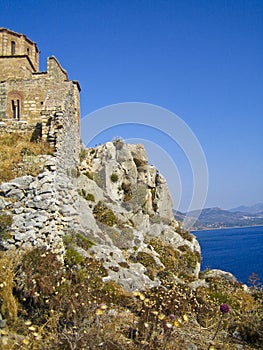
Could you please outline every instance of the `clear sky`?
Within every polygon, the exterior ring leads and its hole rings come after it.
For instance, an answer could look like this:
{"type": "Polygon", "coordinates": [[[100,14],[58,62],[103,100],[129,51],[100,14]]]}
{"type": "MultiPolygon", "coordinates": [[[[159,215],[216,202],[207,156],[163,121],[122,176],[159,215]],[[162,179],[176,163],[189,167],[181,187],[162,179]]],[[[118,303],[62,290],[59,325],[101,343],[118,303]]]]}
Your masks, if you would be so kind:
{"type": "MultiPolygon", "coordinates": [[[[192,130],[200,142],[206,157],[209,174],[209,186],[206,207],[217,206],[225,209],[241,205],[250,205],[263,201],[263,18],[263,0],[257,0],[146,0],[89,0],[65,1],[0,0],[0,25],[24,34],[37,43],[41,53],[41,70],[46,70],[46,57],[54,54],[68,72],[70,78],[78,80],[81,86],[81,111],[82,117],[100,108],[113,104],[127,102],[142,102],[160,106],[178,115],[192,130]]],[[[138,127],[128,129],[124,127],[98,136],[95,141],[101,143],[115,136],[138,139],[143,138],[160,145],[174,159],[182,184],[182,202],[179,209],[187,210],[192,183],[190,173],[191,169],[175,146],[169,145],[169,140],[163,139],[149,129],[143,131],[138,127]]],[[[149,159],[161,167],[160,172],[167,176],[167,163],[161,164],[164,157],[158,155],[156,151],[149,159]]]]}

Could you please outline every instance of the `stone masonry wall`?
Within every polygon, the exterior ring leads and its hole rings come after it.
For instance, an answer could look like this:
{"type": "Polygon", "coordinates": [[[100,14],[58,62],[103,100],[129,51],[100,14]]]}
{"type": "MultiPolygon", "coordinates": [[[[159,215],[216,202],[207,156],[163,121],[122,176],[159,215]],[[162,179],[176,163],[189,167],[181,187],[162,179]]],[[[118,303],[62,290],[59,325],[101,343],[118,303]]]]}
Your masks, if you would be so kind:
{"type": "MultiPolygon", "coordinates": [[[[80,145],[80,140],[79,125],[75,119],[74,90],[74,85],[69,82],[67,90],[64,90],[64,95],[57,91],[57,102],[61,102],[61,98],[64,98],[62,105],[54,111],[50,106],[49,111],[49,118],[53,127],[47,131],[55,133],[55,157],[51,156],[40,156],[39,160],[42,164],[44,169],[37,177],[29,176],[24,176],[13,180],[0,186],[0,205],[1,215],[9,215],[12,219],[12,223],[8,239],[2,240],[0,245],[2,249],[9,249],[17,247],[27,248],[37,246],[45,246],[58,254],[63,254],[64,248],[62,237],[70,230],[76,229],[79,225],[77,218],[78,214],[75,208],[75,204],[78,200],[78,194],[74,182],[74,172],[79,161],[80,145]]],[[[56,98],[56,94],[52,94],[52,103],[56,98]]],[[[49,107],[48,100],[46,107],[49,107]]],[[[43,123],[46,117],[44,114],[43,123]]]]}
{"type": "MultiPolygon", "coordinates": [[[[12,72],[12,57],[10,60],[10,68],[8,63],[2,67],[1,66],[2,61],[0,58],[0,72],[6,69],[10,72],[11,77],[17,77],[12,79],[11,78],[4,82],[0,83],[0,119],[13,119],[12,100],[20,100],[20,120],[35,121],[41,121],[40,113],[44,106],[45,101],[48,95],[64,89],[67,90],[69,84],[73,84],[76,90],[74,104],[76,107],[75,115],[79,113],[79,92],[78,85],[74,82],[69,82],[66,71],[61,67],[55,57],[50,57],[47,63],[48,71],[41,73],[32,73],[27,70],[27,66],[23,61],[20,65],[25,72],[25,76],[19,77],[16,72],[12,72]]],[[[14,57],[16,60],[20,58],[14,57]]],[[[75,118],[79,118],[78,114],[75,118]]]]}
{"type": "Polygon", "coordinates": [[[14,32],[8,29],[0,28],[0,56],[13,56],[11,57],[18,56],[27,55],[30,59],[34,67],[35,71],[38,71],[39,67],[39,51],[36,44],[29,39],[25,35],[18,33],[14,32]],[[14,44],[14,53],[12,47],[12,41],[14,44]]]}
{"type": "Polygon", "coordinates": [[[0,121],[4,118],[6,118],[6,89],[5,82],[1,83],[0,84],[0,121]]]}
{"type": "Polygon", "coordinates": [[[32,66],[26,56],[16,57],[17,56],[13,56],[9,57],[1,57],[0,60],[0,81],[5,81],[9,79],[30,79],[33,70],[32,66]]]}
{"type": "Polygon", "coordinates": [[[37,176],[24,176],[0,185],[0,215],[12,217],[12,224],[6,240],[0,237],[0,245],[2,249],[8,249],[16,247],[25,247],[44,246],[58,253],[63,253],[64,248],[62,240],[62,236],[69,230],[79,227],[77,210],[74,208],[78,198],[78,194],[75,186],[76,172],[80,154],[79,109],[79,84],[74,81],[69,81],[67,73],[61,66],[55,57],[49,57],[47,61],[47,72],[38,72],[38,51],[35,44],[21,34],[0,28],[0,40],[2,51],[0,58],[0,132],[17,133],[31,132],[33,136],[39,136],[54,146],[55,156],[40,156],[37,162],[41,163],[42,172],[37,176]],[[11,53],[13,40],[15,44],[15,53],[11,53]],[[31,62],[32,54],[36,60],[31,62]],[[37,63],[33,67],[32,62],[37,63]]]}

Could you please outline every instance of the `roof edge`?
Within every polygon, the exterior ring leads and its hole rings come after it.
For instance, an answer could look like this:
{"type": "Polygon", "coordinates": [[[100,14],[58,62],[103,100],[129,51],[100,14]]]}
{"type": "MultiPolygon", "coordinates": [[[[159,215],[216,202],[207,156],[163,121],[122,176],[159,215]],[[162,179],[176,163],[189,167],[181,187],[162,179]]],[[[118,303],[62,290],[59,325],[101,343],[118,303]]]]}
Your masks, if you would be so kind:
{"type": "Polygon", "coordinates": [[[37,46],[36,42],[35,42],[30,39],[25,35],[21,33],[16,32],[7,28],[1,27],[0,28],[0,32],[6,32],[10,34],[14,35],[18,37],[22,37],[28,42],[31,44],[35,45],[36,49],[38,53],[40,52],[37,46]]]}

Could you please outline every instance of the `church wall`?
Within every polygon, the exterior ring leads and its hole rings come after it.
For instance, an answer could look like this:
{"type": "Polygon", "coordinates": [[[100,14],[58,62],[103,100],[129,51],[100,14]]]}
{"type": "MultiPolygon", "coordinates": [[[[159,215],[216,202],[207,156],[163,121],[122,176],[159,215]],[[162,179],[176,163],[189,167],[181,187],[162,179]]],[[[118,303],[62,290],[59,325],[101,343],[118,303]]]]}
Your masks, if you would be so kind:
{"type": "Polygon", "coordinates": [[[11,57],[0,57],[0,82],[12,79],[18,80],[19,79],[31,79],[32,73],[32,67],[30,63],[30,62],[26,56],[21,57],[17,56],[18,57],[15,56],[11,57]]]}
{"type": "Polygon", "coordinates": [[[34,71],[39,71],[39,52],[37,47],[35,43],[30,40],[22,34],[17,33],[4,28],[0,28],[0,56],[16,56],[27,55],[30,59],[34,67],[34,71]]]}
{"type": "MultiPolygon", "coordinates": [[[[14,107],[14,103],[17,104],[19,100],[20,113],[17,119],[21,120],[40,121],[40,114],[47,97],[48,92],[66,89],[68,88],[68,84],[74,84],[74,95],[75,101],[74,103],[76,119],[79,120],[79,93],[78,84],[68,81],[68,77],[66,71],[62,69],[55,57],[49,58],[47,63],[48,71],[40,73],[30,73],[26,68],[26,64],[21,64],[20,63],[20,59],[16,57],[15,60],[6,60],[3,71],[1,74],[3,76],[5,72],[9,72],[10,76],[16,76],[16,71],[21,65],[26,77],[22,78],[20,73],[20,79],[9,79],[4,83],[1,84],[0,97],[0,118],[16,119],[13,111],[14,107]],[[11,64],[13,61],[14,65],[11,64]]],[[[60,105],[62,101],[55,102],[60,105]]],[[[0,65],[0,72],[2,68],[0,65]]],[[[27,61],[22,62],[26,63],[27,61]]]]}
{"type": "MultiPolygon", "coordinates": [[[[79,95],[80,89],[78,82],[69,80],[67,73],[61,66],[57,59],[53,56],[47,59],[47,72],[42,72],[36,71],[31,61],[30,55],[37,54],[37,67],[38,65],[38,50],[36,44],[32,42],[23,35],[1,28],[0,29],[0,45],[1,49],[0,56],[0,132],[4,130],[8,132],[23,132],[33,130],[37,127],[44,140],[53,144],[55,148],[61,143],[57,140],[65,140],[65,136],[60,133],[67,129],[66,135],[72,135],[59,147],[66,150],[61,160],[71,153],[74,148],[77,155],[78,153],[78,144],[72,146],[72,140],[77,139],[76,135],[79,133],[80,113],[80,99],[79,95]],[[12,42],[15,42],[15,50],[14,55],[9,56],[12,42]],[[20,55],[26,52],[25,56],[20,55]],[[69,149],[66,145],[70,145],[69,149]]],[[[70,159],[75,158],[75,153],[71,155],[70,159]]]]}

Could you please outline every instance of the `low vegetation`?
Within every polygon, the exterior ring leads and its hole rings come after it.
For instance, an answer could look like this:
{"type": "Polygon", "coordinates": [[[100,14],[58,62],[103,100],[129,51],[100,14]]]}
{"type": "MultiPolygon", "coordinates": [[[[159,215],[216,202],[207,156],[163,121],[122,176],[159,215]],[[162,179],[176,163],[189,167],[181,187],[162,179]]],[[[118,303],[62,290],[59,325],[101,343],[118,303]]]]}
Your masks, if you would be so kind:
{"type": "Polygon", "coordinates": [[[96,202],[95,201],[95,197],[92,193],[88,193],[85,189],[79,189],[78,192],[80,196],[81,196],[88,201],[96,202]]]}
{"type": "Polygon", "coordinates": [[[112,173],[110,179],[111,177],[111,181],[114,183],[118,181],[118,174],[114,173],[112,173]]]}
{"type": "Polygon", "coordinates": [[[79,158],[80,158],[80,162],[82,162],[86,157],[88,153],[88,149],[87,149],[83,147],[82,147],[80,151],[79,158]]]}
{"type": "MultiPolygon", "coordinates": [[[[66,253],[65,263],[58,260],[56,255],[40,247],[24,253],[0,252],[0,300],[1,314],[7,321],[7,325],[1,330],[0,345],[2,350],[23,349],[108,349],[184,349],[196,345],[198,349],[236,349],[236,343],[244,349],[260,349],[263,341],[263,292],[260,286],[252,286],[247,293],[241,284],[218,278],[206,279],[207,286],[202,286],[192,290],[187,283],[177,283],[171,278],[172,270],[162,274],[162,286],[132,293],[125,291],[113,281],[103,282],[103,278],[107,276],[107,272],[100,261],[90,255],[85,258],[77,252],[78,244],[83,244],[87,250],[92,243],[85,240],[82,235],[69,235],[65,237],[66,253]]],[[[148,266],[149,275],[154,275],[154,259],[144,254],[138,254],[138,260],[148,266]]],[[[167,261],[172,268],[177,255],[170,252],[167,261]]]]}
{"type": "Polygon", "coordinates": [[[111,209],[106,206],[106,204],[101,201],[99,201],[96,205],[93,210],[94,217],[101,223],[111,227],[115,225],[117,223],[117,219],[114,213],[111,209]]]}
{"type": "Polygon", "coordinates": [[[10,238],[11,236],[9,232],[9,229],[12,224],[12,219],[11,215],[9,215],[5,213],[1,212],[0,215],[0,240],[2,239],[4,240],[10,238]]]}
{"type": "MultiPolygon", "coordinates": [[[[79,189],[79,194],[88,201],[98,225],[104,229],[116,247],[122,250],[126,260],[108,268],[117,273],[121,268],[129,273],[130,264],[139,263],[145,267],[145,273],[151,281],[159,280],[161,285],[141,291],[128,292],[115,282],[108,279],[108,273],[101,260],[96,259],[91,248],[95,243],[80,232],[70,231],[63,238],[65,253],[62,258],[43,247],[29,250],[0,252],[0,350],[43,350],[47,349],[70,350],[95,350],[99,349],[110,350],[158,350],[181,350],[188,349],[209,350],[218,349],[225,350],[240,349],[249,350],[262,348],[263,338],[263,290],[256,274],[251,275],[251,287],[246,290],[240,283],[220,277],[207,277],[210,275],[203,272],[202,280],[197,281],[194,277],[201,259],[200,254],[191,250],[188,244],[194,237],[182,229],[178,230],[187,241],[176,249],[165,241],[155,237],[150,238],[145,245],[145,251],[141,251],[141,244],[136,242],[133,231],[126,222],[118,219],[109,205],[103,201],[96,202],[95,196],[84,189],[79,189]],[[132,249],[126,242],[134,242],[132,249]]],[[[37,155],[51,152],[48,146],[40,142],[31,142],[28,135],[1,135],[0,136],[0,182],[25,174],[37,174],[39,167],[37,155]]],[[[130,201],[139,211],[144,209],[147,188],[142,183],[132,187],[129,183],[123,182],[120,188],[124,194],[124,202],[130,201]]],[[[13,220],[10,213],[1,213],[0,218],[0,239],[9,239],[9,228],[13,220]]],[[[101,173],[85,172],[86,177],[94,180],[102,189],[105,181],[101,173]]],[[[144,161],[136,160],[136,165],[143,171],[144,161]]],[[[119,182],[118,174],[113,173],[110,181],[119,182]]],[[[88,152],[83,149],[80,154],[80,159],[84,160],[88,152]]],[[[151,217],[151,223],[159,222],[160,218],[156,215],[151,217]]],[[[114,141],[119,148],[123,147],[123,142],[118,139],[114,141]]]]}
{"type": "Polygon", "coordinates": [[[38,155],[49,154],[53,154],[52,148],[47,144],[41,141],[31,141],[31,134],[29,133],[22,134],[16,133],[0,133],[0,161],[1,165],[0,172],[0,183],[8,181],[16,177],[24,175],[31,175],[36,176],[41,169],[41,165],[37,158],[38,155]]]}

